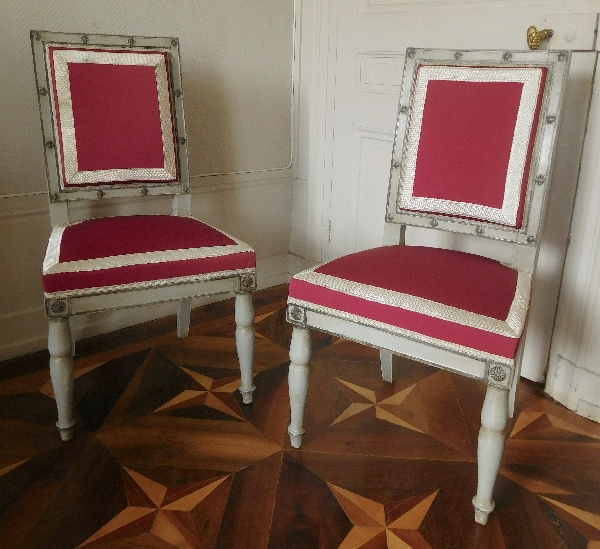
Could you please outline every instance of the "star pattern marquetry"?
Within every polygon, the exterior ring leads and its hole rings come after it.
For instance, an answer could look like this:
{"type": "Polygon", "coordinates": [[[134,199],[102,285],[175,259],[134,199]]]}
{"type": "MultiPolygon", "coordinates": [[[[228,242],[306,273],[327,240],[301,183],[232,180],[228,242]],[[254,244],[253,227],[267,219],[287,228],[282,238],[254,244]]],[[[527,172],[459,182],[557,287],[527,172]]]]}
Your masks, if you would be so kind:
{"type": "Polygon", "coordinates": [[[552,414],[542,411],[534,410],[532,411],[524,411],[518,415],[511,432],[508,438],[519,437],[517,438],[553,436],[549,432],[554,431],[554,438],[561,430],[563,438],[568,437],[575,440],[582,437],[587,437],[592,440],[595,439],[600,443],[600,436],[589,429],[580,428],[552,414]]]}
{"type": "Polygon", "coordinates": [[[377,546],[386,547],[390,549],[432,549],[419,531],[421,525],[439,491],[412,498],[400,516],[392,520],[386,515],[385,506],[381,503],[367,498],[329,483],[329,487],[353,524],[352,528],[338,549],[361,549],[377,546]]]}
{"type": "Polygon", "coordinates": [[[170,488],[127,468],[122,468],[127,495],[128,506],[78,547],[83,548],[90,548],[106,542],[130,537],[148,532],[179,549],[191,549],[211,546],[214,541],[203,538],[203,530],[210,519],[220,521],[221,516],[211,517],[207,510],[215,506],[223,508],[224,495],[222,487],[229,477],[225,476],[209,482],[202,482],[170,488]],[[207,512],[199,521],[193,514],[202,504],[207,512]]]}
{"type": "Polygon", "coordinates": [[[185,390],[178,395],[156,409],[154,413],[198,406],[206,406],[240,420],[244,420],[241,411],[232,396],[239,389],[240,383],[240,376],[236,375],[224,378],[215,379],[184,367],[179,368],[204,389],[202,390],[185,390]]]}
{"type": "Polygon", "coordinates": [[[27,461],[29,460],[25,459],[24,460],[18,461],[18,462],[3,466],[0,466],[0,477],[1,477],[6,474],[7,474],[14,469],[15,469],[27,461]]]}
{"type": "Polygon", "coordinates": [[[474,523],[471,502],[477,483],[476,450],[485,386],[477,381],[396,357],[393,384],[381,380],[378,350],[312,330],[313,353],[302,448],[291,448],[286,431],[289,420],[288,368],[291,327],[285,320],[286,286],[254,293],[256,339],[254,404],[244,405],[238,391],[240,378],[235,339],[234,301],[226,300],[194,311],[188,338],[177,338],[174,319],[166,319],[77,343],[74,399],[77,422],[74,440],[63,444],[56,429],[56,408],[45,354],[33,355],[0,366],[0,546],[21,549],[212,548],[217,549],[443,549],[447,547],[501,549],[532,547],[563,549],[600,549],[600,427],[552,401],[536,385],[523,383],[517,393],[516,416],[508,425],[506,448],[494,494],[497,506],[485,528],[474,523]]]}
{"type": "Polygon", "coordinates": [[[352,401],[348,408],[333,421],[330,425],[335,425],[367,410],[374,410],[376,418],[419,432],[424,432],[415,426],[395,415],[393,411],[401,405],[414,388],[414,384],[388,397],[378,401],[377,397],[377,393],[373,390],[351,383],[342,379],[336,378],[336,380],[345,390],[345,392],[352,401]]]}

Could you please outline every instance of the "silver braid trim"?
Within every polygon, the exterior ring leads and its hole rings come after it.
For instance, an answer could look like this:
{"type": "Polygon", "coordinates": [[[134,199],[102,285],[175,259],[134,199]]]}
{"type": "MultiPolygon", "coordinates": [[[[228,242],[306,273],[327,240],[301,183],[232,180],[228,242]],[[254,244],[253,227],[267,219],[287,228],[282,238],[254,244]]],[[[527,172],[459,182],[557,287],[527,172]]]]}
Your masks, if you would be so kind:
{"type": "Polygon", "coordinates": [[[409,330],[342,311],[326,307],[302,300],[290,297],[288,300],[288,305],[303,307],[306,310],[373,328],[431,346],[451,351],[457,354],[474,358],[483,361],[490,361],[496,364],[501,364],[510,367],[514,367],[514,360],[502,356],[489,353],[461,345],[449,342],[428,336],[409,330]]]}
{"type": "Polygon", "coordinates": [[[293,278],[365,300],[403,309],[428,316],[512,338],[520,337],[525,323],[529,300],[529,293],[531,281],[531,274],[519,272],[515,295],[506,321],[496,319],[412,295],[394,291],[343,279],[334,276],[313,272],[317,267],[298,273],[293,278]]]}
{"type": "Polygon", "coordinates": [[[519,271],[518,275],[516,292],[507,317],[506,322],[520,338],[526,321],[531,292],[532,274],[524,271],[519,271]]]}
{"type": "Polygon", "coordinates": [[[43,264],[43,273],[45,273],[58,263],[59,263],[60,252],[63,234],[66,227],[65,226],[53,227],[48,244],[43,264]]]}
{"type": "Polygon", "coordinates": [[[229,270],[190,276],[171,278],[117,285],[97,287],[45,293],[45,298],[74,298],[108,294],[134,290],[142,290],[152,288],[160,288],[221,279],[225,279],[247,275],[256,275],[256,268],[246,268],[248,269],[229,270]]]}
{"type": "Polygon", "coordinates": [[[95,259],[83,260],[62,263],[58,263],[58,254],[51,257],[57,261],[52,264],[44,262],[44,269],[43,274],[47,275],[51,274],[77,272],[87,272],[138,265],[152,264],[227,256],[244,252],[253,252],[253,248],[237,240],[237,244],[233,245],[207,247],[148,252],[105,257],[95,259]]]}
{"type": "MultiPolygon", "coordinates": [[[[78,185],[82,186],[99,183],[110,183],[116,181],[168,181],[177,179],[176,159],[169,92],[169,85],[165,57],[161,54],[146,54],[133,51],[127,53],[107,51],[96,51],[84,49],[57,49],[52,52],[54,65],[56,93],[59,105],[55,104],[54,93],[50,94],[55,113],[60,107],[62,154],[58,156],[63,164],[65,183],[69,185],[78,185]],[[164,166],[160,168],[140,168],[79,171],[77,156],[77,145],[68,67],[68,63],[85,63],[146,66],[154,67],[156,78],[163,144],[164,166]]],[[[51,46],[61,47],[61,44],[49,44],[47,48],[48,66],[51,46]]]]}
{"type": "Polygon", "coordinates": [[[399,209],[438,213],[478,219],[505,225],[515,226],[520,200],[527,154],[542,77],[542,69],[536,67],[512,69],[496,68],[448,66],[425,66],[420,67],[415,83],[411,114],[400,174],[400,189],[397,205],[399,209]],[[502,208],[494,208],[482,205],[435,198],[419,197],[413,196],[414,182],[428,84],[429,80],[443,80],[473,82],[520,82],[524,84],[518,112],[507,172],[502,208]]]}

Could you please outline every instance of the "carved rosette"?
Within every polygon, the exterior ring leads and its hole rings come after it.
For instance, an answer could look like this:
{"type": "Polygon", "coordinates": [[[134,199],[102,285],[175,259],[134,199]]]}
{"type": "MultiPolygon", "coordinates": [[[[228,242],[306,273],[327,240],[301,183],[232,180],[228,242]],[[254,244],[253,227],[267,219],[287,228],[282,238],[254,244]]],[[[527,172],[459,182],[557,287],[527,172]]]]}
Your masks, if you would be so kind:
{"type": "Polygon", "coordinates": [[[64,318],[69,316],[70,312],[69,301],[65,298],[47,298],[45,301],[45,305],[46,315],[48,319],[57,318],[64,318]]]}
{"type": "Polygon", "coordinates": [[[240,277],[239,287],[241,291],[251,291],[256,289],[256,283],[255,276],[251,274],[245,274],[240,277]]]}
{"type": "Polygon", "coordinates": [[[306,313],[304,309],[296,305],[288,305],[286,312],[286,318],[289,323],[299,326],[306,327],[306,313]]]}
{"type": "Polygon", "coordinates": [[[507,366],[499,364],[490,363],[488,366],[487,375],[487,383],[495,387],[509,389],[512,380],[511,377],[512,369],[507,366]]]}

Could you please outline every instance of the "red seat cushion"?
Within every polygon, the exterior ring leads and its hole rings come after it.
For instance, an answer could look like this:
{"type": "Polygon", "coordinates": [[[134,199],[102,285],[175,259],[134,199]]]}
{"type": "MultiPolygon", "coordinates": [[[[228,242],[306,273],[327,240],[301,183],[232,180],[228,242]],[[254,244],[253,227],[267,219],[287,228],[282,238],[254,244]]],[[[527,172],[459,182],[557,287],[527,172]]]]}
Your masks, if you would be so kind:
{"type": "Polygon", "coordinates": [[[335,316],[348,317],[394,331],[398,329],[405,335],[435,340],[511,359],[515,357],[526,316],[531,280],[530,274],[517,271],[498,262],[484,257],[457,251],[411,246],[386,246],[348,255],[316,268],[300,273],[293,278],[290,285],[290,303],[294,303],[335,316]]]}
{"type": "Polygon", "coordinates": [[[85,290],[115,286],[155,283],[172,279],[192,279],[199,276],[216,278],[247,269],[254,269],[256,264],[255,252],[247,245],[210,226],[192,218],[163,215],[142,215],[91,219],[53,230],[44,262],[43,281],[46,294],[73,291],[78,294],[85,290]]]}

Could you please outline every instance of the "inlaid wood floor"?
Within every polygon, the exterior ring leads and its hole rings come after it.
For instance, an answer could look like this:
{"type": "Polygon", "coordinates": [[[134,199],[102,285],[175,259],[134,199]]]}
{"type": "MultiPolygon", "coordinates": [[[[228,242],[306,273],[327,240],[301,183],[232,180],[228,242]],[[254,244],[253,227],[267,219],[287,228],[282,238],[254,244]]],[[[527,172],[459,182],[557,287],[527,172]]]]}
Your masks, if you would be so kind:
{"type": "Polygon", "coordinates": [[[522,383],[495,494],[496,509],[486,527],[474,524],[471,501],[476,485],[476,447],[480,413],[485,387],[478,382],[401,359],[395,361],[395,382],[387,385],[379,376],[378,351],[316,333],[303,449],[291,449],[286,434],[289,410],[287,390],[289,327],[283,318],[287,286],[255,293],[257,342],[255,404],[244,406],[237,391],[239,376],[235,349],[232,299],[194,311],[190,337],[180,340],[175,336],[173,317],[78,343],[76,362],[76,404],[79,428],[73,441],[62,443],[54,426],[56,413],[44,352],[0,364],[0,548],[88,548],[381,549],[576,549],[600,549],[600,426],[577,416],[551,400],[532,384],[522,383]]]}

